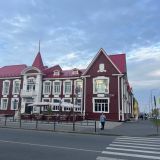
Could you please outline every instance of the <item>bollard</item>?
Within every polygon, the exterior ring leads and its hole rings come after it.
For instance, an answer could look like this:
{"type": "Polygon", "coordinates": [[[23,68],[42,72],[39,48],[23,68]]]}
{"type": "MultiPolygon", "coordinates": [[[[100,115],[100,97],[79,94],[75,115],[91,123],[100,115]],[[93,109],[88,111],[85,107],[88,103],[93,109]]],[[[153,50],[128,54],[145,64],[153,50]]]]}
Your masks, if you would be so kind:
{"type": "Polygon", "coordinates": [[[96,120],[95,122],[95,134],[96,132],[96,120]]]}
{"type": "Polygon", "coordinates": [[[38,127],[38,119],[36,119],[36,130],[38,127]]]}
{"type": "Polygon", "coordinates": [[[20,129],[21,127],[21,117],[20,119],[20,129]]]}
{"type": "Polygon", "coordinates": [[[73,122],[73,131],[75,131],[75,122],[73,122]]]}
{"type": "Polygon", "coordinates": [[[55,130],[56,124],[54,120],[54,132],[55,130]]]}
{"type": "Polygon", "coordinates": [[[5,125],[6,127],[7,120],[7,116],[5,116],[5,125]]]}

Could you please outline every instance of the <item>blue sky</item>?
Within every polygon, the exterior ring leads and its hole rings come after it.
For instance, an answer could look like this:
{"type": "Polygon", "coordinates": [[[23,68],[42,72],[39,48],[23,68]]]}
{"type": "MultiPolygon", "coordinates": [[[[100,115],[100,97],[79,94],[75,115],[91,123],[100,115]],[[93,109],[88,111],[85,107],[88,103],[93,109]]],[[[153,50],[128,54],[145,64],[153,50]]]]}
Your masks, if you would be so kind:
{"type": "Polygon", "coordinates": [[[85,68],[96,54],[100,48],[104,48],[108,54],[121,53],[126,53],[127,59],[128,80],[133,88],[135,96],[138,100],[142,111],[147,111],[149,107],[149,99],[151,92],[154,94],[159,95],[160,81],[160,6],[160,0],[77,0],[6,0],[4,1],[0,0],[0,7],[0,66],[16,64],[24,64],[31,65],[38,50],[38,41],[41,40],[41,52],[45,65],[51,66],[56,64],[60,64],[62,68],[66,69],[76,67],[81,68],[85,68]]]}

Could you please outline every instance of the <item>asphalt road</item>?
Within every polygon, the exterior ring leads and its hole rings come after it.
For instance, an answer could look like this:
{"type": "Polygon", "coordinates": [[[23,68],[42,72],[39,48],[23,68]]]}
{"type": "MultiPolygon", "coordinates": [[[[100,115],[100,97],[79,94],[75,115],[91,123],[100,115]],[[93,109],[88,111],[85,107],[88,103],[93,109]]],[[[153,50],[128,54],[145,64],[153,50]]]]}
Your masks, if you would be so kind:
{"type": "Polygon", "coordinates": [[[96,160],[97,157],[101,155],[102,151],[116,138],[112,136],[105,136],[81,134],[61,133],[36,131],[28,130],[10,129],[4,128],[0,128],[0,160],[96,160]]]}

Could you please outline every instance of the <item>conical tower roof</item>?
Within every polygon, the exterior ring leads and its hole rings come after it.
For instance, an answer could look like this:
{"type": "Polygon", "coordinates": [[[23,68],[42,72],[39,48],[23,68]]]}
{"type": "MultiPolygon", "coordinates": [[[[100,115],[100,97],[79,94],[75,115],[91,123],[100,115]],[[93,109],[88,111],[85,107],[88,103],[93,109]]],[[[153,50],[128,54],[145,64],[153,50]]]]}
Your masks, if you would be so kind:
{"type": "Polygon", "coordinates": [[[33,62],[32,66],[37,68],[41,70],[45,69],[44,68],[43,62],[42,59],[41,54],[42,53],[38,52],[36,57],[35,58],[34,62],[33,62]]]}

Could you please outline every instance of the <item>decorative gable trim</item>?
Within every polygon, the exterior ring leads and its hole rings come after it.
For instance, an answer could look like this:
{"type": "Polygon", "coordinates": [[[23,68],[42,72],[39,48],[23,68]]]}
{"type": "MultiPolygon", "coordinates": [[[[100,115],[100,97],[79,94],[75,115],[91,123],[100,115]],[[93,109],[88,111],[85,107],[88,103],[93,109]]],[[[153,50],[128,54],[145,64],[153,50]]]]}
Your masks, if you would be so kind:
{"type": "MultiPolygon", "coordinates": [[[[37,73],[34,72],[33,74],[42,74],[42,73],[38,68],[34,67],[28,67],[21,72],[21,75],[25,75],[28,71],[33,70],[35,70],[37,73]]],[[[32,74],[31,72],[30,74],[32,74]]]]}
{"type": "Polygon", "coordinates": [[[103,48],[101,48],[96,55],[89,65],[86,70],[83,74],[84,76],[86,74],[96,60],[101,53],[102,52],[111,63],[117,71],[121,74],[121,72],[113,62],[109,57],[103,48]]]}

